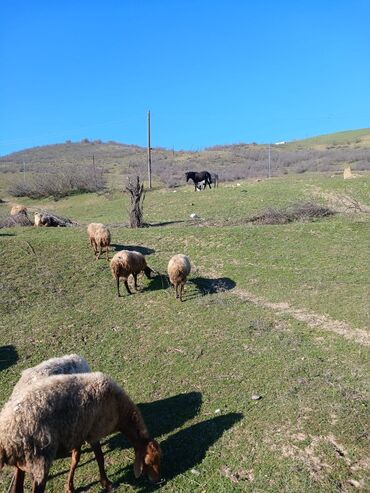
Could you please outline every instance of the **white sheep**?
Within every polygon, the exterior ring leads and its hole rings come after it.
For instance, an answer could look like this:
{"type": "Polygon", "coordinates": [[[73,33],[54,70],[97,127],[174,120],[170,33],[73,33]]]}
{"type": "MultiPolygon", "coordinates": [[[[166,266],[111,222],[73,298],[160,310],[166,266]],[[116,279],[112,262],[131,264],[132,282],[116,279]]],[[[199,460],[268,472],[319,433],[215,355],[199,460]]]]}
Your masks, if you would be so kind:
{"type": "MultiPolygon", "coordinates": [[[[60,374],[64,374],[87,373],[91,371],[89,366],[86,360],[77,354],[72,354],[59,357],[51,358],[34,367],[27,369],[22,372],[21,377],[15,386],[11,395],[10,399],[19,399],[22,393],[26,391],[30,385],[44,378],[60,374]]],[[[100,482],[105,489],[110,490],[112,485],[107,477],[104,466],[104,459],[99,441],[94,446],[94,453],[99,466],[100,476],[100,482]]],[[[77,466],[75,457],[76,453],[75,450],[72,454],[72,461],[68,479],[68,492],[74,492],[73,482],[74,472],[77,466]]]]}
{"type": "Polygon", "coordinates": [[[105,248],[106,252],[107,261],[109,261],[109,248],[111,241],[111,235],[110,231],[107,226],[101,223],[92,223],[88,225],[87,231],[89,236],[90,243],[94,251],[95,256],[97,261],[102,253],[102,249],[105,248]]]}
{"type": "Polygon", "coordinates": [[[168,264],[168,271],[169,279],[171,283],[175,288],[175,292],[176,298],[179,298],[182,302],[182,295],[187,278],[191,270],[191,266],[190,259],[186,256],[182,254],[177,254],[171,258],[168,264]]]}
{"type": "MultiPolygon", "coordinates": [[[[30,385],[27,390],[7,402],[0,413],[0,470],[5,464],[15,466],[17,470],[13,487],[15,492],[22,492],[25,472],[31,475],[33,483],[33,493],[44,493],[50,467],[58,452],[69,450],[73,451],[74,466],[71,471],[70,478],[73,485],[73,475],[78,463],[82,444],[87,441],[93,449],[100,439],[115,432],[120,431],[134,447],[135,453],[134,472],[136,478],[143,474],[148,475],[150,480],[156,482],[160,481],[160,459],[161,453],[158,443],[150,438],[145,424],[140,412],[130,398],[118,384],[102,373],[83,373],[85,374],[57,375],[40,379],[30,385]]],[[[69,485],[68,493],[73,492],[69,485]]]]}
{"type": "Polygon", "coordinates": [[[117,291],[118,297],[120,296],[119,283],[119,279],[122,278],[128,293],[132,294],[128,284],[128,278],[131,274],[134,279],[134,285],[136,290],[138,290],[137,279],[138,274],[142,272],[145,274],[148,279],[152,278],[152,274],[155,275],[154,271],[148,267],[144,255],[139,252],[135,251],[122,250],[114,255],[110,263],[111,272],[117,283],[117,291]]]}

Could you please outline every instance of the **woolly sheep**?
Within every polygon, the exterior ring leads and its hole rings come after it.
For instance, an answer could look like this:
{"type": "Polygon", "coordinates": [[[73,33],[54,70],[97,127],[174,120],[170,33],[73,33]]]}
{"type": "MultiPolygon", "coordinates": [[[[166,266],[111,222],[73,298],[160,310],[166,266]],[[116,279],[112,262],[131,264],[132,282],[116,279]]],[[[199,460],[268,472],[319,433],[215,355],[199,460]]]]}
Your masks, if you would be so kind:
{"type": "MultiPolygon", "coordinates": [[[[43,378],[60,374],[64,374],[87,373],[91,371],[89,366],[86,360],[77,354],[72,354],[59,357],[51,358],[34,367],[27,369],[22,372],[21,377],[15,386],[11,395],[10,399],[19,399],[20,395],[27,390],[29,386],[43,378]]],[[[100,481],[103,487],[110,490],[112,484],[107,477],[104,466],[104,460],[99,441],[95,445],[94,451],[100,472],[100,481]]],[[[74,471],[77,466],[75,463],[75,451],[72,455],[72,460],[70,472],[68,478],[68,491],[74,491],[73,481],[74,471]]]]}
{"type": "Polygon", "coordinates": [[[107,261],[109,261],[109,248],[111,240],[111,235],[110,231],[104,224],[98,223],[92,223],[88,225],[87,231],[89,236],[90,243],[94,251],[95,256],[97,261],[102,253],[102,249],[105,248],[106,252],[107,261]]]}
{"type": "Polygon", "coordinates": [[[177,254],[171,258],[168,264],[168,271],[169,279],[171,283],[175,288],[175,296],[182,301],[182,295],[187,278],[191,270],[191,266],[190,259],[186,256],[182,254],[177,254]]]}
{"type": "Polygon", "coordinates": [[[134,472],[136,478],[145,473],[154,483],[160,480],[160,459],[161,453],[158,443],[149,437],[148,431],[140,412],[130,398],[119,385],[103,373],[84,373],[86,374],[57,375],[42,379],[31,384],[26,392],[20,394],[17,399],[10,399],[5,405],[0,413],[0,470],[5,464],[17,467],[14,491],[22,493],[25,472],[30,473],[33,481],[33,493],[44,493],[49,470],[52,463],[58,452],[65,450],[73,450],[74,467],[71,472],[70,478],[73,483],[74,471],[78,464],[82,444],[86,441],[94,448],[100,439],[120,430],[134,447],[135,453],[134,472]]]}
{"type": "Polygon", "coordinates": [[[36,227],[40,227],[43,226],[42,219],[42,214],[37,212],[34,215],[34,224],[36,227]]]}
{"type": "Polygon", "coordinates": [[[138,274],[143,271],[147,278],[150,279],[154,273],[154,271],[148,267],[144,255],[139,252],[135,251],[122,250],[114,255],[110,263],[110,267],[114,278],[116,279],[117,285],[117,291],[118,297],[120,296],[119,279],[122,278],[128,293],[132,294],[127,281],[131,273],[133,277],[135,289],[138,290],[137,279],[138,274]]]}

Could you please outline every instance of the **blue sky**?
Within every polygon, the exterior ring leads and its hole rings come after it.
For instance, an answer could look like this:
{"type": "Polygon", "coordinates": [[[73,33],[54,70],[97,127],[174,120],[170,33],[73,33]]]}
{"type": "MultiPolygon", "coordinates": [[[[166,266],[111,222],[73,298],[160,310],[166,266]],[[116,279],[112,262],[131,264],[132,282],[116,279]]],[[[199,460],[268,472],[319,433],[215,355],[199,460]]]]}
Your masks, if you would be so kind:
{"type": "Polygon", "coordinates": [[[88,0],[0,0],[0,155],[29,147],[86,138],[118,141],[130,144],[146,145],[146,111],[151,110],[152,146],[194,150],[218,144],[245,142],[272,142],[295,139],[342,130],[370,127],[370,2],[366,0],[257,1],[239,0],[88,0]]]}

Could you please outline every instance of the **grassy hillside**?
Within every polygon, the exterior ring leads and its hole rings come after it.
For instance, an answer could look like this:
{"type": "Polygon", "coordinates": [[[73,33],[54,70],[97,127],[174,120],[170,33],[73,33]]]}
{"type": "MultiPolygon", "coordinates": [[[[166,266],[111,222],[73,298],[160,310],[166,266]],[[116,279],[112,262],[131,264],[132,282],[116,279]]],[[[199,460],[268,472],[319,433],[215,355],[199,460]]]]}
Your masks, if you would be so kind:
{"type": "MultiPolygon", "coordinates": [[[[79,143],[66,143],[33,148],[8,155],[0,158],[0,171],[1,183],[0,190],[4,195],[13,181],[29,181],[39,174],[55,176],[63,170],[75,170],[79,168],[85,168],[93,174],[93,155],[95,167],[105,171],[108,187],[121,188],[125,185],[127,177],[139,175],[143,178],[147,177],[146,149],[112,142],[90,141],[86,140],[79,143]]],[[[227,146],[217,146],[196,152],[182,151],[172,151],[154,147],[152,154],[152,167],[154,180],[158,185],[175,186],[183,184],[185,171],[191,169],[197,170],[208,169],[219,174],[222,181],[230,181],[254,177],[264,177],[268,176],[269,160],[268,145],[246,144],[236,144],[227,146]]],[[[346,166],[351,165],[352,169],[359,171],[370,170],[370,129],[363,129],[358,131],[343,132],[271,147],[270,152],[271,172],[273,176],[318,171],[333,173],[341,172],[346,166]]]]}
{"type": "MultiPolygon", "coordinates": [[[[22,370],[52,356],[76,351],[87,358],[93,369],[106,372],[120,382],[140,406],[151,432],[160,440],[163,451],[164,492],[248,492],[331,493],[369,490],[369,444],[368,439],[369,363],[368,301],[366,291],[369,275],[367,253],[369,214],[345,212],[313,222],[298,222],[280,226],[250,226],[243,219],[268,206],[284,206],[299,201],[314,200],[341,208],[344,196],[353,198],[364,205],[369,205],[369,176],[350,181],[303,175],[256,182],[243,182],[196,194],[188,187],[154,190],[145,197],[145,220],[156,226],[134,231],[119,225],[112,228],[114,250],[130,247],[145,252],[149,266],[164,274],[170,256],[180,252],[190,256],[193,266],[183,303],[176,301],[164,275],[152,280],[140,279],[141,292],[116,298],[114,284],[106,260],[95,261],[88,245],[85,225],[92,220],[115,224],[126,222],[126,198],[115,192],[70,197],[56,202],[27,200],[27,206],[52,209],[84,224],[79,228],[27,228],[0,230],[1,263],[0,364],[0,405],[7,399],[22,370]],[[193,222],[188,216],[194,211],[203,219],[193,222]]],[[[108,474],[116,484],[116,491],[155,491],[147,482],[133,479],[133,451],[118,434],[103,440],[108,474]]],[[[92,493],[100,491],[97,467],[87,446],[76,474],[76,485],[92,493]]],[[[62,492],[70,460],[55,460],[47,490],[53,493],[62,492]]],[[[7,490],[11,477],[8,469],[0,477],[1,490],[7,490]]],[[[0,213],[5,215],[8,204],[1,204],[0,213]]]]}

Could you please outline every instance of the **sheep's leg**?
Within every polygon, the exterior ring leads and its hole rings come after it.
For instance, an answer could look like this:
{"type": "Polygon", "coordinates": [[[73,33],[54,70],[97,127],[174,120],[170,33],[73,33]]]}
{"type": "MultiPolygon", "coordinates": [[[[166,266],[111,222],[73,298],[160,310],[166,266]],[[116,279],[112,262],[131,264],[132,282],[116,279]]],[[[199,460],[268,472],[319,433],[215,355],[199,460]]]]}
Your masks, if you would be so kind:
{"type": "Polygon", "coordinates": [[[92,246],[94,251],[94,255],[96,256],[97,250],[97,246],[96,242],[94,238],[92,238],[91,241],[91,246],[92,246]]]}
{"type": "Polygon", "coordinates": [[[179,284],[176,283],[175,286],[175,298],[178,299],[178,292],[179,284]]]}
{"type": "Polygon", "coordinates": [[[69,473],[66,486],[65,489],[65,493],[73,493],[75,492],[74,485],[74,475],[80,459],[81,453],[81,449],[79,448],[73,448],[72,451],[71,464],[69,473]]]}
{"type": "Polygon", "coordinates": [[[132,274],[134,279],[134,286],[137,291],[139,290],[137,283],[137,274],[132,274]]]}
{"type": "Polygon", "coordinates": [[[117,296],[120,297],[120,288],[119,275],[116,279],[117,285],[117,296]]]}
{"type": "Polygon", "coordinates": [[[17,467],[12,481],[11,490],[10,488],[9,493],[23,493],[24,491],[24,486],[25,472],[17,467]]]}
{"type": "Polygon", "coordinates": [[[108,262],[109,260],[109,248],[107,245],[106,250],[106,258],[108,262]]]}
{"type": "Polygon", "coordinates": [[[45,479],[38,483],[35,481],[33,482],[32,493],[44,493],[45,491],[46,483],[46,479],[45,479]]]}
{"type": "Polygon", "coordinates": [[[179,294],[180,301],[182,301],[182,297],[184,289],[184,285],[183,282],[180,286],[180,296],[179,294]]]}
{"type": "Polygon", "coordinates": [[[112,490],[112,484],[110,480],[108,478],[105,471],[104,460],[104,456],[99,442],[91,444],[95,457],[98,464],[100,475],[100,482],[102,486],[105,490],[110,491],[112,490]]]}
{"type": "Polygon", "coordinates": [[[99,247],[96,258],[97,261],[100,257],[102,253],[102,248],[100,244],[99,247]]]}
{"type": "Polygon", "coordinates": [[[127,290],[128,294],[132,294],[131,290],[130,289],[126,278],[124,281],[125,286],[127,290]]]}

